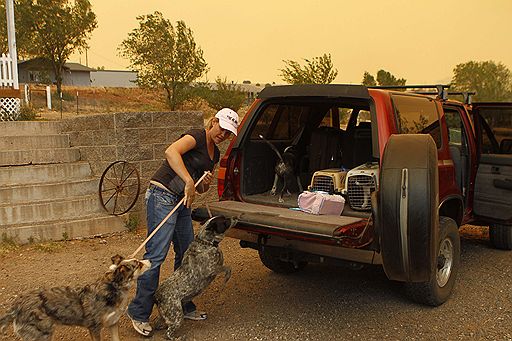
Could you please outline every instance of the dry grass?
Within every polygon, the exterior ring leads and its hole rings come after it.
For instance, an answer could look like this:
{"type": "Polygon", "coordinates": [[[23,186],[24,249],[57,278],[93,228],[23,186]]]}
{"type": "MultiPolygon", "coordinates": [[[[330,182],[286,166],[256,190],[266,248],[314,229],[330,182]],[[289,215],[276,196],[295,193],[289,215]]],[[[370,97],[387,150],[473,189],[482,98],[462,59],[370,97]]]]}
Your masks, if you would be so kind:
{"type": "Polygon", "coordinates": [[[64,247],[65,244],[63,243],[51,241],[52,242],[49,242],[34,244],[33,248],[36,250],[47,253],[52,253],[56,252],[60,250],[64,247]]]}
{"type": "MultiPolygon", "coordinates": [[[[46,109],[46,96],[44,87],[39,87],[31,86],[31,103],[38,113],[38,119],[54,120],[81,115],[117,112],[144,112],[167,111],[171,110],[167,107],[164,91],[160,90],[136,88],[117,88],[95,87],[75,87],[63,86],[62,115],[60,100],[56,96],[52,96],[52,110],[46,109]],[[78,109],[77,106],[77,93],[78,95],[78,109]]],[[[178,110],[187,111],[202,111],[205,115],[205,120],[213,116],[216,111],[210,107],[203,99],[194,99],[183,104],[178,110]]],[[[238,111],[242,118],[249,107],[243,107],[238,111]]],[[[56,91],[52,86],[52,94],[56,91]]]]}
{"type": "Polygon", "coordinates": [[[0,240],[0,256],[11,252],[17,250],[19,246],[15,239],[7,236],[6,234],[3,234],[0,240]]]}
{"type": "MultiPolygon", "coordinates": [[[[62,111],[66,113],[72,113],[77,114],[77,93],[78,95],[78,114],[118,112],[145,111],[161,111],[168,110],[165,101],[165,97],[162,91],[137,88],[115,88],[93,87],[89,88],[85,87],[63,87],[62,111]]],[[[45,111],[46,101],[45,92],[40,89],[33,87],[31,90],[31,101],[34,108],[45,111]]],[[[56,96],[52,96],[52,103],[53,111],[60,112],[60,101],[56,96]]]]}
{"type": "Polygon", "coordinates": [[[462,237],[466,239],[489,239],[489,230],[488,226],[465,225],[464,225],[460,228],[459,232],[461,236],[462,237]]]}

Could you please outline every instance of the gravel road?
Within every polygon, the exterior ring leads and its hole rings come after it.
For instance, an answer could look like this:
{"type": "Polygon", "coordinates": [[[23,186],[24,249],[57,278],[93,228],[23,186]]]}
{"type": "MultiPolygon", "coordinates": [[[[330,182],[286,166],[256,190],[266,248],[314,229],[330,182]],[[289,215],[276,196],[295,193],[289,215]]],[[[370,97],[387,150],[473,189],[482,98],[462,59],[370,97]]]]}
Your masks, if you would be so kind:
{"type": "MultiPolygon", "coordinates": [[[[359,270],[323,265],[310,265],[300,273],[285,276],[272,273],[262,265],[255,251],[239,248],[237,240],[227,239],[221,243],[225,256],[225,263],[233,268],[232,278],[224,288],[222,278],[217,278],[209,289],[195,300],[199,308],[208,312],[210,318],[200,322],[186,321],[180,332],[190,340],[452,340],[512,340],[512,253],[491,249],[483,231],[474,227],[465,227],[462,240],[462,265],[453,297],[441,307],[434,308],[417,305],[404,297],[401,284],[388,280],[380,267],[369,267],[359,270]]],[[[136,233],[124,233],[101,238],[32,245],[14,248],[4,244],[0,247],[0,314],[7,309],[7,303],[12,296],[38,286],[80,285],[99,277],[108,267],[111,255],[118,254],[129,255],[144,238],[144,231],[136,233]]],[[[89,340],[86,331],[82,328],[58,327],[54,340],[89,340]]],[[[126,318],[121,321],[121,339],[126,341],[143,340],[164,340],[164,332],[160,331],[150,338],[138,337],[126,318]]],[[[4,340],[15,340],[10,326],[8,334],[0,337],[4,340]]],[[[103,331],[104,340],[110,340],[109,331],[103,331]]],[[[164,276],[169,274],[170,262],[164,271],[164,276]]]]}

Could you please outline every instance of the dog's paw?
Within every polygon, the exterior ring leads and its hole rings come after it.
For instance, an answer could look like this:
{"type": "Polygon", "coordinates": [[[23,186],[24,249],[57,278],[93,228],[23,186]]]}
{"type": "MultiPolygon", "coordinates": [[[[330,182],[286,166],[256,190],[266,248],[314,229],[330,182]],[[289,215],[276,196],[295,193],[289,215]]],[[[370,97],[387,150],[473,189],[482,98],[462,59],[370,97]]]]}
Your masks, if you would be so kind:
{"type": "Polygon", "coordinates": [[[272,188],[270,192],[271,195],[276,195],[277,189],[276,188],[272,188]]]}

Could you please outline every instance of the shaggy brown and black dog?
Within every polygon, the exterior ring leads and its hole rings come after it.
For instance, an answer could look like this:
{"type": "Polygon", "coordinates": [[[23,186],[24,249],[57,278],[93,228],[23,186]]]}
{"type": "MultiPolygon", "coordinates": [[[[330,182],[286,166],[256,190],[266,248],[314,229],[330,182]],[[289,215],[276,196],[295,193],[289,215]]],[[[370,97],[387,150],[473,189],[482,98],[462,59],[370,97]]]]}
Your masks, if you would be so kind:
{"type": "Polygon", "coordinates": [[[119,319],[125,312],[128,301],[128,291],[135,279],[150,268],[150,262],[146,260],[123,259],[120,255],[112,257],[113,264],[105,275],[94,283],[78,288],[72,288],[68,286],[45,289],[39,289],[22,295],[15,300],[12,307],[0,320],[0,330],[4,331],[9,323],[13,321],[14,331],[25,341],[51,341],[54,329],[54,324],[73,325],[87,328],[93,341],[101,341],[101,328],[110,327],[113,341],[119,341],[118,324],[119,319]]]}

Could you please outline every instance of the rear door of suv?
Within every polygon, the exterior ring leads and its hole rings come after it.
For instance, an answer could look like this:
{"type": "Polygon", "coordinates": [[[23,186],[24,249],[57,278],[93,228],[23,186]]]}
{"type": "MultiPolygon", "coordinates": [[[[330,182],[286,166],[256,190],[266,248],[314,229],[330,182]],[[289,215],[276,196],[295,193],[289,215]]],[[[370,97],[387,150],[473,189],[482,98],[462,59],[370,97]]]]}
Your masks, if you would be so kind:
{"type": "Polygon", "coordinates": [[[472,115],[475,127],[475,134],[479,159],[475,185],[474,201],[473,205],[475,217],[485,222],[512,223],[512,103],[473,103],[472,108],[472,115]]]}

